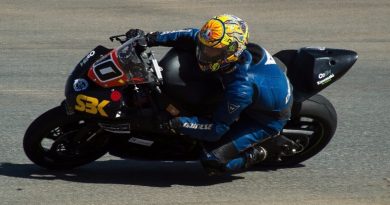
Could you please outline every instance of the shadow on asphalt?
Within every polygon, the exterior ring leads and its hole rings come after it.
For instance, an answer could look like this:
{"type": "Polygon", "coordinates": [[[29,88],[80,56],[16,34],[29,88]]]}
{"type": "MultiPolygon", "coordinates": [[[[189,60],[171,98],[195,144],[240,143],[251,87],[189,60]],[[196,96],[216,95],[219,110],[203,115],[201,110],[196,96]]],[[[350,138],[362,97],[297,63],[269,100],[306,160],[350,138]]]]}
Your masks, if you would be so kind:
{"type": "MultiPolygon", "coordinates": [[[[210,177],[206,175],[200,163],[194,162],[187,163],[185,162],[156,162],[128,160],[109,160],[107,161],[97,161],[79,168],[63,171],[56,171],[44,169],[32,164],[15,164],[6,162],[0,164],[0,175],[10,177],[31,179],[44,180],[60,180],[83,183],[115,184],[136,185],[155,187],[169,187],[173,185],[200,186],[206,186],[230,182],[235,180],[244,179],[244,177],[234,175],[216,176],[210,177]]],[[[277,168],[267,167],[269,168],[256,168],[248,171],[262,171],[260,172],[276,171],[277,168]]],[[[304,167],[302,165],[288,168],[295,168],[304,167]]]]}

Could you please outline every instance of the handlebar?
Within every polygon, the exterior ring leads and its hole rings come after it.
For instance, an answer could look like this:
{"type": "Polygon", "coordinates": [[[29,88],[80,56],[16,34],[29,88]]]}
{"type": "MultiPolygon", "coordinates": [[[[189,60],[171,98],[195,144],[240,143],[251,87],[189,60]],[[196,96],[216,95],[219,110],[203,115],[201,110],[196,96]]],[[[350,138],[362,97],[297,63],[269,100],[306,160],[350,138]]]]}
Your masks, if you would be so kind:
{"type": "MultiPolygon", "coordinates": [[[[119,42],[121,43],[119,44],[123,44],[127,41],[133,39],[131,38],[129,39],[126,34],[121,34],[119,35],[110,36],[109,39],[112,43],[115,40],[119,42]],[[124,39],[121,39],[121,37],[124,37],[124,39]]],[[[143,37],[145,36],[141,36],[139,35],[132,38],[138,39],[137,40],[137,44],[141,47],[147,47],[147,43],[145,38],[143,37]]]]}
{"type": "Polygon", "coordinates": [[[118,35],[110,36],[109,39],[112,43],[114,40],[115,40],[121,43],[122,45],[125,41],[126,42],[127,39],[126,34],[120,34],[122,35],[118,35]],[[121,37],[125,37],[125,39],[121,39],[121,37]]]}

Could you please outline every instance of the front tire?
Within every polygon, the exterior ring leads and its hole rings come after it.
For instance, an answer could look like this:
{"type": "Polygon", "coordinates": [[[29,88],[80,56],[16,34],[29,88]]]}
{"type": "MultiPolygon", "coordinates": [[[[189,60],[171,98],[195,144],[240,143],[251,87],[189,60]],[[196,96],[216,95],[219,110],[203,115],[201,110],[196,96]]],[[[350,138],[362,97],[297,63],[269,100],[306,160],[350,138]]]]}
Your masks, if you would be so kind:
{"type": "Polygon", "coordinates": [[[87,121],[76,115],[67,115],[64,107],[58,106],[46,112],[33,121],[26,131],[23,142],[23,146],[25,153],[30,160],[40,166],[49,169],[54,169],[58,170],[69,169],[83,165],[94,161],[104,155],[107,151],[108,137],[96,123],[87,121]]]}

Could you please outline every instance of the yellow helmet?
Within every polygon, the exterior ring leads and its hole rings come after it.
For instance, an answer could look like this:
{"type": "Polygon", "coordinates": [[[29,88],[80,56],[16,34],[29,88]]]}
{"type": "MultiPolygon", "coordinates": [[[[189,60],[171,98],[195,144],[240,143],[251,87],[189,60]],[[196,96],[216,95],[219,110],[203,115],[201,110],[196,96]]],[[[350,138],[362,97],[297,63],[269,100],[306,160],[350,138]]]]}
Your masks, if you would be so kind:
{"type": "Polygon", "coordinates": [[[196,54],[200,68],[204,71],[211,71],[213,72],[228,67],[230,63],[238,61],[239,57],[245,48],[248,41],[249,34],[248,33],[248,26],[246,22],[235,16],[227,14],[216,16],[207,21],[200,30],[198,34],[198,42],[196,54]]]}

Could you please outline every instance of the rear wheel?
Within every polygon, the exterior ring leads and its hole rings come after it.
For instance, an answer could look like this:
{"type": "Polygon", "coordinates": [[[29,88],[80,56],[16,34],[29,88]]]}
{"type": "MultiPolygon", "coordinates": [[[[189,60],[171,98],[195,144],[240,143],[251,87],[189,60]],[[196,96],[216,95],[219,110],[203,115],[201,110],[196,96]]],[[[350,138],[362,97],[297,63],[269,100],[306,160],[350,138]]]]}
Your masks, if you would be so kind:
{"type": "Polygon", "coordinates": [[[83,119],[76,115],[67,115],[64,108],[60,106],[52,109],[43,114],[39,117],[30,125],[25,134],[23,144],[24,150],[28,158],[37,165],[50,169],[69,169],[89,163],[101,157],[107,152],[108,138],[100,127],[94,122],[83,119]]]}
{"type": "Polygon", "coordinates": [[[312,157],[318,153],[329,143],[335,132],[337,125],[337,114],[332,104],[324,97],[320,95],[315,95],[302,103],[299,109],[299,114],[292,118],[285,127],[282,134],[295,142],[298,146],[296,153],[288,156],[282,156],[279,161],[266,161],[261,164],[280,166],[291,166],[302,162],[312,157]]]}

